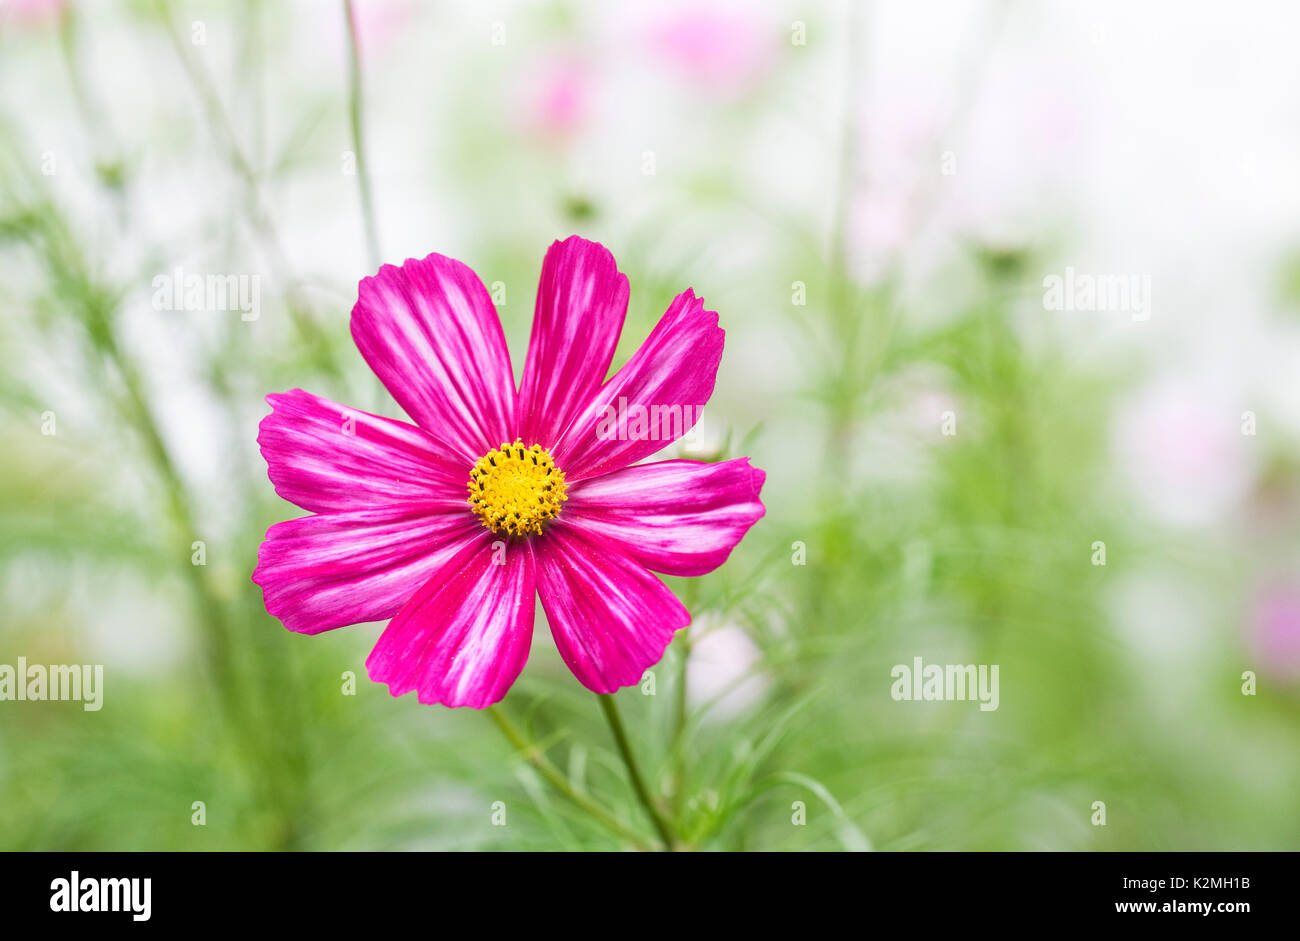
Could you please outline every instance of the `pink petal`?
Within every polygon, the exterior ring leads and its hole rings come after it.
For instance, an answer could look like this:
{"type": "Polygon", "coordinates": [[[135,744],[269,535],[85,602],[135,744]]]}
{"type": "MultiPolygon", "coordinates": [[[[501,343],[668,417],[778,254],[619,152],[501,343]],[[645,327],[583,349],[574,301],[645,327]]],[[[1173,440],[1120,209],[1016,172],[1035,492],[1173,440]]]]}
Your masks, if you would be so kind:
{"type": "Polygon", "coordinates": [[[282,497],[313,513],[460,496],[465,489],[469,465],[446,445],[415,426],[343,406],[300,390],[266,397],[274,410],[260,423],[258,441],[276,491],[282,497]]]}
{"type": "Polygon", "coordinates": [[[471,461],[515,436],[515,395],[511,365],[501,325],[486,289],[472,270],[458,261],[433,253],[422,260],[408,259],[400,268],[385,264],[375,276],[362,279],[351,322],[352,336],[364,358],[408,415],[423,429],[457,449],[471,461]]]}
{"type": "Polygon", "coordinates": [[[346,625],[390,618],[475,532],[485,532],[464,501],[450,500],[369,508],[294,519],[271,526],[261,547],[253,581],[262,586],[267,610],[293,632],[315,634],[346,625]]]}
{"type": "Polygon", "coordinates": [[[570,489],[565,512],[568,523],[584,533],[594,534],[652,570],[678,576],[699,576],[720,566],[747,531],[766,511],[759,497],[766,473],[750,466],[747,458],[711,464],[677,460],[635,466],[579,483],[570,489]]]}
{"type": "Polygon", "coordinates": [[[723,348],[724,332],[718,326],[718,313],[703,309],[703,301],[688,290],[677,297],[646,340],[623,368],[605,384],[565,433],[551,454],[571,482],[624,468],[659,451],[696,424],[700,410],[712,394],[723,348]],[[608,419],[624,413],[634,415],[638,407],[651,417],[649,429],[638,429],[633,421],[615,425],[612,431],[608,419]]]}
{"type": "Polygon", "coordinates": [[[539,592],[559,653],[576,677],[588,688],[601,694],[639,682],[646,669],[660,660],[675,631],[690,624],[690,614],[658,578],[614,546],[561,525],[556,525],[536,544],[539,592]]]}
{"type": "Polygon", "coordinates": [[[599,244],[574,236],[550,246],[543,264],[530,343],[520,389],[520,428],[525,444],[553,445],[578,411],[588,404],[606,377],[620,335],[627,308],[629,289],[627,278],[619,272],[612,254],[599,244]]]}
{"type": "Polygon", "coordinates": [[[503,698],[526,663],[531,641],[535,602],[535,570],[532,546],[528,541],[511,541],[502,545],[499,537],[482,530],[433,576],[390,622],[367,660],[367,669],[373,681],[387,683],[394,697],[417,689],[418,702],[483,708],[503,698]]]}

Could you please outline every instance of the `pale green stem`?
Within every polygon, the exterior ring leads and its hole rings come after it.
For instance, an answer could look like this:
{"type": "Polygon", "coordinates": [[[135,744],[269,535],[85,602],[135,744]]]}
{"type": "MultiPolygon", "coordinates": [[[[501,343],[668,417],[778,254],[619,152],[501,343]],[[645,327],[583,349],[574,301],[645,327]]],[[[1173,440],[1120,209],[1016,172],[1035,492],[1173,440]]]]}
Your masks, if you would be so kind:
{"type": "Polygon", "coordinates": [[[322,369],[334,375],[341,375],[341,369],[335,360],[327,338],[309,313],[302,286],[292,269],[273,217],[265,204],[260,176],[241,146],[233,123],[203,63],[196,58],[178,30],[166,0],[157,0],[157,7],[166,32],[184,72],[207,114],[209,123],[223,144],[230,164],[243,183],[248,194],[245,211],[249,221],[260,237],[265,250],[271,257],[272,268],[279,273],[286,286],[286,306],[292,322],[300,335],[312,348],[322,369]]]}
{"type": "Polygon", "coordinates": [[[356,157],[356,173],[370,259],[371,268],[377,270],[382,259],[370,180],[368,160],[365,154],[363,126],[363,96],[360,58],[357,34],[355,10],[352,0],[344,0],[344,8],[349,44],[349,112],[353,146],[356,157]]]}
{"type": "Polygon", "coordinates": [[[599,701],[629,775],[634,791],[648,814],[666,849],[672,850],[677,849],[679,845],[667,821],[654,801],[644,783],[616,707],[613,694],[598,694],[599,701]]]}

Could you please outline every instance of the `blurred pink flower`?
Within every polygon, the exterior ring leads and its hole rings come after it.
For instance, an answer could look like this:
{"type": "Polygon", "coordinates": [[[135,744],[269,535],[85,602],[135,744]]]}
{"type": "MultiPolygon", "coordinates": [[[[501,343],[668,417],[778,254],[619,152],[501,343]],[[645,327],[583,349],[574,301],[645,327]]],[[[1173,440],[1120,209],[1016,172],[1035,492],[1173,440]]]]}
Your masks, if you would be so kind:
{"type": "Polygon", "coordinates": [[[1300,680],[1300,581],[1270,585],[1262,591],[1256,601],[1250,628],[1252,652],[1259,659],[1261,668],[1269,673],[1292,680],[1300,680]]]}
{"type": "Polygon", "coordinates": [[[911,232],[915,201],[911,192],[903,187],[868,187],[859,188],[852,198],[847,223],[848,260],[852,268],[864,279],[870,281],[882,276],[896,259],[911,232]]]}
{"type": "Polygon", "coordinates": [[[960,73],[888,66],[872,80],[872,90],[858,115],[856,179],[849,210],[849,262],[860,276],[871,281],[905,258],[910,266],[948,248],[953,237],[985,244],[1024,245],[1058,211],[1057,202],[1072,191],[1067,182],[1077,176],[1086,125],[1085,103],[1075,87],[1077,81],[1035,61],[1000,66],[994,76],[983,75],[970,101],[960,73]]]}
{"type": "MultiPolygon", "coordinates": [[[[364,66],[368,57],[378,56],[389,48],[416,12],[412,0],[353,0],[352,10],[355,20],[358,50],[364,66]]],[[[324,17],[325,28],[337,40],[336,47],[344,50],[348,41],[346,23],[342,15],[324,17]]]]}
{"type": "Polygon", "coordinates": [[[1036,58],[1007,67],[990,82],[980,102],[966,123],[967,132],[959,143],[948,144],[956,149],[958,185],[950,187],[951,205],[945,207],[943,225],[985,243],[1022,243],[1032,240],[1038,231],[1068,205],[1075,188],[1069,184],[1079,176],[1086,142],[1087,103],[1073,76],[1059,74],[1036,58]]]}
{"type": "Polygon", "coordinates": [[[26,25],[33,25],[56,19],[68,5],[68,0],[0,0],[0,21],[12,21],[26,25]]]}
{"type": "Polygon", "coordinates": [[[1114,433],[1114,448],[1121,469],[1141,503],[1168,522],[1183,525],[1198,525],[1215,521],[1246,494],[1253,472],[1239,427],[1239,416],[1226,398],[1207,385],[1180,379],[1159,382],[1142,389],[1121,406],[1114,433]]]}
{"type": "Polygon", "coordinates": [[[549,60],[539,63],[522,75],[518,95],[519,124],[527,133],[552,141],[560,141],[571,137],[580,130],[587,117],[590,102],[591,78],[588,66],[574,57],[558,56],[549,60]]]}
{"type": "Polygon", "coordinates": [[[688,81],[702,90],[726,96],[742,94],[753,87],[767,70],[775,54],[774,43],[760,21],[750,16],[714,8],[691,7],[672,14],[651,30],[652,46],[656,53],[688,81]]]}
{"type": "Polygon", "coordinates": [[[860,112],[856,134],[857,163],[847,222],[850,266],[868,281],[882,275],[893,263],[918,226],[926,188],[934,185],[940,170],[940,109],[930,94],[909,87],[900,94],[881,95],[860,112]]]}

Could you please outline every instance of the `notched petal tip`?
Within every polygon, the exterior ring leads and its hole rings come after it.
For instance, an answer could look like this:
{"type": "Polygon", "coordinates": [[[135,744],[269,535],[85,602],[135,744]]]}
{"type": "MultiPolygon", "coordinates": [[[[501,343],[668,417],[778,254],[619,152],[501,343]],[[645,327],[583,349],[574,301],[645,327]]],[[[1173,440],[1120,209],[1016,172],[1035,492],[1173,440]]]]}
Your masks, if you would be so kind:
{"type": "Polygon", "coordinates": [[[437,252],[432,252],[421,258],[408,257],[399,264],[395,264],[387,262],[381,264],[373,275],[366,275],[359,279],[358,288],[369,283],[382,282],[401,276],[408,267],[425,263],[449,263],[454,266],[469,267],[464,262],[437,252]]]}
{"type": "Polygon", "coordinates": [[[372,666],[368,658],[365,665],[368,678],[373,682],[385,686],[390,696],[396,699],[415,693],[417,702],[421,705],[441,706],[452,709],[466,708],[480,710],[488,708],[503,700],[510,690],[506,688],[495,695],[490,691],[482,695],[471,696],[462,701],[456,700],[454,696],[445,695],[443,691],[427,690],[423,687],[409,685],[400,677],[385,678],[377,674],[377,668],[372,666]]]}
{"type": "Polygon", "coordinates": [[[538,545],[538,590],[559,654],[576,678],[588,689],[605,694],[640,682],[646,670],[661,660],[676,631],[690,624],[690,613],[661,580],[615,545],[594,535],[559,526],[551,536],[538,545]]]}
{"type": "Polygon", "coordinates": [[[673,331],[684,330],[701,331],[700,341],[707,344],[715,341],[718,345],[719,357],[725,340],[725,331],[720,325],[720,316],[718,312],[707,308],[703,297],[696,294],[692,288],[688,288],[675,298],[669,309],[670,314],[677,308],[675,317],[672,322],[673,331]]]}
{"type": "Polygon", "coordinates": [[[680,609],[680,613],[675,622],[670,622],[669,631],[658,651],[657,655],[653,655],[646,666],[632,673],[627,673],[622,679],[616,676],[608,677],[593,677],[589,675],[575,676],[589,691],[600,694],[614,694],[621,690],[639,686],[644,679],[646,672],[662,661],[677,632],[688,629],[693,622],[693,615],[683,604],[680,609]]]}
{"type": "Polygon", "coordinates": [[[585,238],[576,234],[572,234],[566,237],[554,239],[550,247],[551,249],[573,245],[579,245],[588,244],[604,248],[599,243],[585,238]]]}
{"type": "Polygon", "coordinates": [[[367,301],[389,287],[402,287],[423,266],[431,266],[441,273],[450,271],[459,276],[464,271],[477,279],[477,275],[465,262],[433,251],[422,258],[409,257],[399,264],[383,263],[374,274],[360,277],[357,287],[357,301],[353,304],[350,314],[350,328],[355,340],[359,316],[365,316],[367,301]]]}
{"type": "Polygon", "coordinates": [[[583,247],[596,250],[608,257],[609,261],[614,262],[614,257],[611,251],[599,241],[588,239],[577,234],[573,234],[561,239],[556,239],[551,245],[549,250],[554,250],[558,248],[576,248],[583,247]]]}
{"type": "Polygon", "coordinates": [[[268,614],[278,620],[285,629],[291,632],[311,634],[316,632],[306,629],[304,624],[294,625],[292,615],[293,605],[286,598],[278,597],[271,587],[274,577],[270,570],[272,566],[270,555],[274,548],[274,535],[285,526],[285,521],[268,526],[264,534],[263,541],[258,545],[257,560],[249,579],[262,590],[264,606],[268,614]]]}
{"type": "Polygon", "coordinates": [[[404,697],[415,691],[417,702],[422,705],[442,706],[451,709],[467,708],[477,710],[482,710],[490,707],[503,700],[510,690],[504,690],[494,697],[490,693],[483,696],[468,698],[464,701],[451,701],[453,697],[427,692],[423,688],[405,685],[399,677],[385,679],[377,675],[368,658],[365,664],[368,678],[373,682],[385,686],[390,696],[396,699],[404,697]]]}
{"type": "MultiPolygon", "coordinates": [[[[762,469],[757,467],[752,464],[752,458],[746,457],[742,459],[745,460],[750,471],[750,478],[751,494],[762,508],[765,513],[766,508],[761,499],[761,491],[766,481],[767,473],[762,469]]],[[[760,519],[762,515],[760,512],[760,519]]]]}
{"type": "Polygon", "coordinates": [[[256,441],[264,459],[270,465],[270,461],[266,454],[267,440],[273,430],[274,422],[282,418],[290,402],[296,397],[309,395],[299,387],[282,393],[271,393],[264,396],[264,401],[271,407],[271,411],[262,417],[259,422],[256,441]]]}

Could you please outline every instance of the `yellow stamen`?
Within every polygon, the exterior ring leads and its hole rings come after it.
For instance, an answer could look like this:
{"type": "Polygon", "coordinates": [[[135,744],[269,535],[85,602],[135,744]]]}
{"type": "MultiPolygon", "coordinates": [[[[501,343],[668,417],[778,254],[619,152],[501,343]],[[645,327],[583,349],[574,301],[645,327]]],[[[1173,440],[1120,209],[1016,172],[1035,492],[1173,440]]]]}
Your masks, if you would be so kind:
{"type": "Polygon", "coordinates": [[[556,517],[567,497],[564,473],[557,469],[548,450],[536,444],[526,448],[519,439],[511,444],[502,444],[479,459],[471,470],[468,502],[485,527],[494,533],[510,535],[541,534],[543,523],[556,517]]]}

